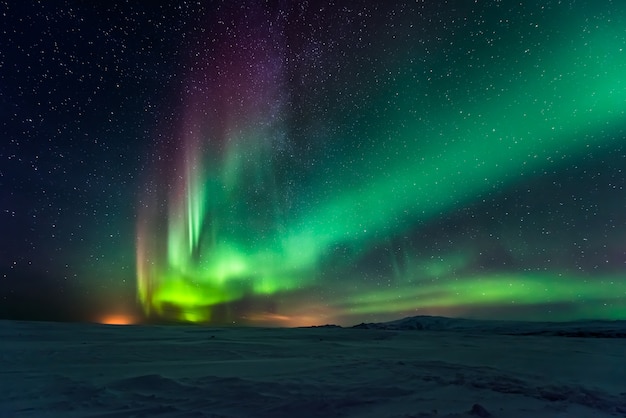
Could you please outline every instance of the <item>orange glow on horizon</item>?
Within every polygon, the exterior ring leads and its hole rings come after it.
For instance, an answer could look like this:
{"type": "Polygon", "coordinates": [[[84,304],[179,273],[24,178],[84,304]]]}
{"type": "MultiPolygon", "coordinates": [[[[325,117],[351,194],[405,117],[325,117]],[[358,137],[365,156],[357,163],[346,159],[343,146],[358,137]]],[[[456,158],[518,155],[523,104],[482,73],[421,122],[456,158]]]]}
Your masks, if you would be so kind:
{"type": "Polygon", "coordinates": [[[112,325],[129,325],[136,324],[137,322],[135,317],[131,315],[123,314],[108,314],[104,315],[95,321],[101,324],[112,325]]]}
{"type": "Polygon", "coordinates": [[[265,311],[252,313],[246,316],[245,319],[251,322],[256,326],[277,327],[298,327],[319,326],[327,324],[337,324],[339,319],[338,310],[327,305],[319,305],[307,304],[307,306],[287,304],[289,305],[279,307],[281,313],[275,312],[269,312],[265,311]]]}
{"type": "Polygon", "coordinates": [[[262,326],[296,327],[305,326],[320,325],[320,318],[312,315],[292,315],[292,316],[265,312],[261,313],[250,315],[246,317],[247,320],[252,321],[262,326]]]}

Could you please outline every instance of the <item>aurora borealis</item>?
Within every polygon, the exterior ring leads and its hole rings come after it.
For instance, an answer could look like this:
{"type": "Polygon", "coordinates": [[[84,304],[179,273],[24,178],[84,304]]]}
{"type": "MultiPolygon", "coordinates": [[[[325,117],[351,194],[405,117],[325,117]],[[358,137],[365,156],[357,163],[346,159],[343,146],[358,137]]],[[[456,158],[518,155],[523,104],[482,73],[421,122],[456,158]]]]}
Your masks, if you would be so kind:
{"type": "MultiPolygon", "coordinates": [[[[112,52],[123,46],[123,71],[99,68],[100,80],[106,80],[112,70],[119,79],[102,99],[119,107],[107,112],[83,110],[107,152],[90,151],[96,186],[83,199],[118,208],[111,211],[121,239],[102,249],[106,260],[123,253],[123,266],[135,262],[136,286],[114,284],[121,276],[108,267],[106,280],[99,262],[86,267],[90,278],[72,289],[96,288],[97,283],[109,283],[101,295],[136,295],[145,317],[152,320],[254,325],[303,325],[386,320],[416,314],[543,320],[591,318],[626,319],[626,76],[626,10],[615,3],[565,3],[445,2],[353,3],[244,1],[236,4],[183,2],[178,6],[130,6],[107,9],[64,2],[110,37],[112,52]],[[106,175],[115,163],[135,181],[120,190],[106,175]],[[126,81],[128,89],[112,88],[126,81]]],[[[65,229],[72,229],[70,192],[61,196],[65,229]]],[[[58,257],[74,258],[86,250],[65,242],[58,257]]],[[[79,147],[70,140],[56,151],[80,159],[79,147]]],[[[6,264],[20,255],[10,253],[6,264]]],[[[8,202],[18,201],[10,191],[8,202]]]]}

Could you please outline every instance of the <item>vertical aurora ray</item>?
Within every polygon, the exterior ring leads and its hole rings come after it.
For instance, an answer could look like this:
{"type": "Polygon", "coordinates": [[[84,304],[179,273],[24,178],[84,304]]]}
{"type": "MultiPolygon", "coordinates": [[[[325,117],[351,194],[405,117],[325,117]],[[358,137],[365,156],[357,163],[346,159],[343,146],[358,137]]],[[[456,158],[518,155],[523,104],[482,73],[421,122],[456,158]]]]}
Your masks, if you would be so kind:
{"type": "MultiPolygon", "coordinates": [[[[445,77],[438,83],[416,83],[393,110],[372,104],[379,127],[359,126],[330,140],[352,144],[345,153],[324,155],[324,161],[299,165],[285,147],[293,128],[289,123],[300,110],[289,107],[298,89],[286,81],[296,77],[285,63],[292,59],[286,36],[288,22],[257,8],[257,14],[242,15],[233,8],[212,29],[225,31],[206,55],[194,61],[186,83],[180,122],[173,137],[172,163],[154,175],[140,211],[137,233],[138,294],[146,313],[170,319],[200,322],[262,317],[268,301],[278,318],[307,308],[295,307],[305,291],[333,282],[335,297],[323,305],[332,313],[369,314],[408,311],[417,307],[447,309],[456,306],[496,306],[510,300],[527,305],[571,301],[576,290],[600,301],[617,287],[594,288],[582,278],[572,276],[577,285],[570,288],[566,273],[556,270],[539,275],[509,271],[482,273],[467,271],[473,253],[462,247],[443,266],[409,253],[389,260],[396,287],[383,291],[364,284],[358,287],[359,278],[323,277],[351,271],[349,266],[361,263],[374,248],[453,210],[475,203],[492,191],[516,186],[543,169],[558,170],[584,158],[592,149],[621,146],[626,115],[626,57],[623,13],[601,24],[583,39],[578,32],[584,18],[554,30],[555,39],[533,53],[509,51],[507,45],[496,46],[482,75],[458,63],[458,67],[474,77],[463,94],[449,102],[445,77]],[[336,258],[337,249],[347,249],[340,263],[336,258]],[[460,284],[454,271],[463,271],[460,284]],[[437,281],[424,287],[422,280],[437,281]]],[[[387,102],[405,87],[400,80],[381,91],[373,101],[387,102]]],[[[344,109],[330,104],[329,112],[340,114],[344,109]]],[[[616,281],[609,273],[606,282],[616,281]]]]}
{"type": "MultiPolygon", "coordinates": [[[[222,40],[213,45],[214,50],[204,56],[192,53],[193,69],[186,80],[183,116],[174,136],[173,164],[159,168],[153,178],[154,188],[146,195],[140,212],[137,241],[138,294],[146,314],[170,319],[196,322],[214,320],[214,307],[256,294],[269,294],[294,287],[303,280],[307,266],[283,256],[279,231],[283,210],[277,198],[272,152],[283,137],[284,94],[283,89],[283,41],[275,26],[259,18],[264,12],[259,8],[250,16],[239,15],[234,7],[215,21],[216,29],[225,30],[222,40]],[[248,215],[252,206],[255,215],[248,215]]],[[[221,312],[221,320],[229,320],[232,315],[227,308],[221,312]]]]}

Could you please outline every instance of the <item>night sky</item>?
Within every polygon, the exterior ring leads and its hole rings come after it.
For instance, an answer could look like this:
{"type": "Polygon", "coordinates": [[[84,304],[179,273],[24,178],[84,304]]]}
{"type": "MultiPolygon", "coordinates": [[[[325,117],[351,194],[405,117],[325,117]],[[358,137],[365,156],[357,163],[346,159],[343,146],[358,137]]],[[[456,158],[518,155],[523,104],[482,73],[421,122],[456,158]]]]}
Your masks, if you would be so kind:
{"type": "Polygon", "coordinates": [[[0,316],[7,318],[116,322],[175,321],[246,325],[352,324],[422,314],[501,319],[564,320],[587,318],[626,319],[626,8],[618,1],[472,2],[460,0],[396,2],[249,1],[167,2],[1,1],[0,15],[0,316]]]}

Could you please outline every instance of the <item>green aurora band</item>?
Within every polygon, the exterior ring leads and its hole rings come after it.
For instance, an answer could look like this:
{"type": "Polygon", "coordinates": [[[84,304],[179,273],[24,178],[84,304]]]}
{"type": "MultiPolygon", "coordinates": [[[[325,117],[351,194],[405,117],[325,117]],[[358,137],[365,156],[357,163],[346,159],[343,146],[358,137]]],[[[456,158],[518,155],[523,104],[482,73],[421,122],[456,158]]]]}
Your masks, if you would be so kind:
{"type": "MultiPolygon", "coordinates": [[[[217,117],[203,117],[198,99],[190,98],[178,164],[165,195],[146,196],[138,224],[137,255],[139,297],[146,314],[182,321],[213,322],[215,309],[228,310],[229,303],[275,297],[276,312],[291,318],[305,316],[307,301],[299,295],[291,302],[280,303],[318,286],[335,248],[347,248],[339,270],[345,271],[374,248],[447,212],[472,204],[491,191],[520,183],[546,167],[556,171],[602,146],[618,145],[624,137],[610,133],[623,131],[626,114],[626,41],[624,12],[610,20],[598,20],[594,30],[582,37],[577,29],[582,19],[557,29],[570,31],[531,53],[496,45],[494,55],[454,101],[446,98],[446,75],[431,84],[415,82],[409,91],[402,80],[378,93],[377,102],[384,103],[397,91],[403,91],[392,110],[383,111],[377,130],[361,127],[332,141],[363,142],[364,148],[320,162],[315,170],[319,178],[296,198],[307,203],[286,209],[285,183],[273,174],[282,163],[275,155],[276,139],[289,131],[279,114],[286,114],[285,69],[278,65],[277,50],[268,48],[250,64],[262,69],[262,80],[251,74],[248,84],[262,85],[261,97],[245,98],[244,112],[234,114],[220,135],[211,126],[217,117]],[[260,102],[276,104],[259,110],[260,102]],[[224,145],[212,147],[218,136],[224,145]]],[[[404,269],[394,268],[394,287],[382,289],[364,285],[359,290],[337,278],[335,297],[322,304],[328,309],[308,321],[320,323],[363,314],[390,314],[420,309],[426,312],[454,312],[454,307],[545,304],[577,301],[616,301],[602,316],[624,318],[625,283],[612,275],[588,280],[565,271],[529,272],[472,272],[465,268],[470,262],[461,250],[447,255],[446,263],[434,263],[427,257],[408,254],[404,269]]],[[[597,316],[595,305],[586,304],[575,313],[580,316],[597,316]]],[[[248,312],[230,312],[228,319],[252,317],[253,306],[248,312]]],[[[244,97],[248,85],[237,84],[244,97]]]]}

